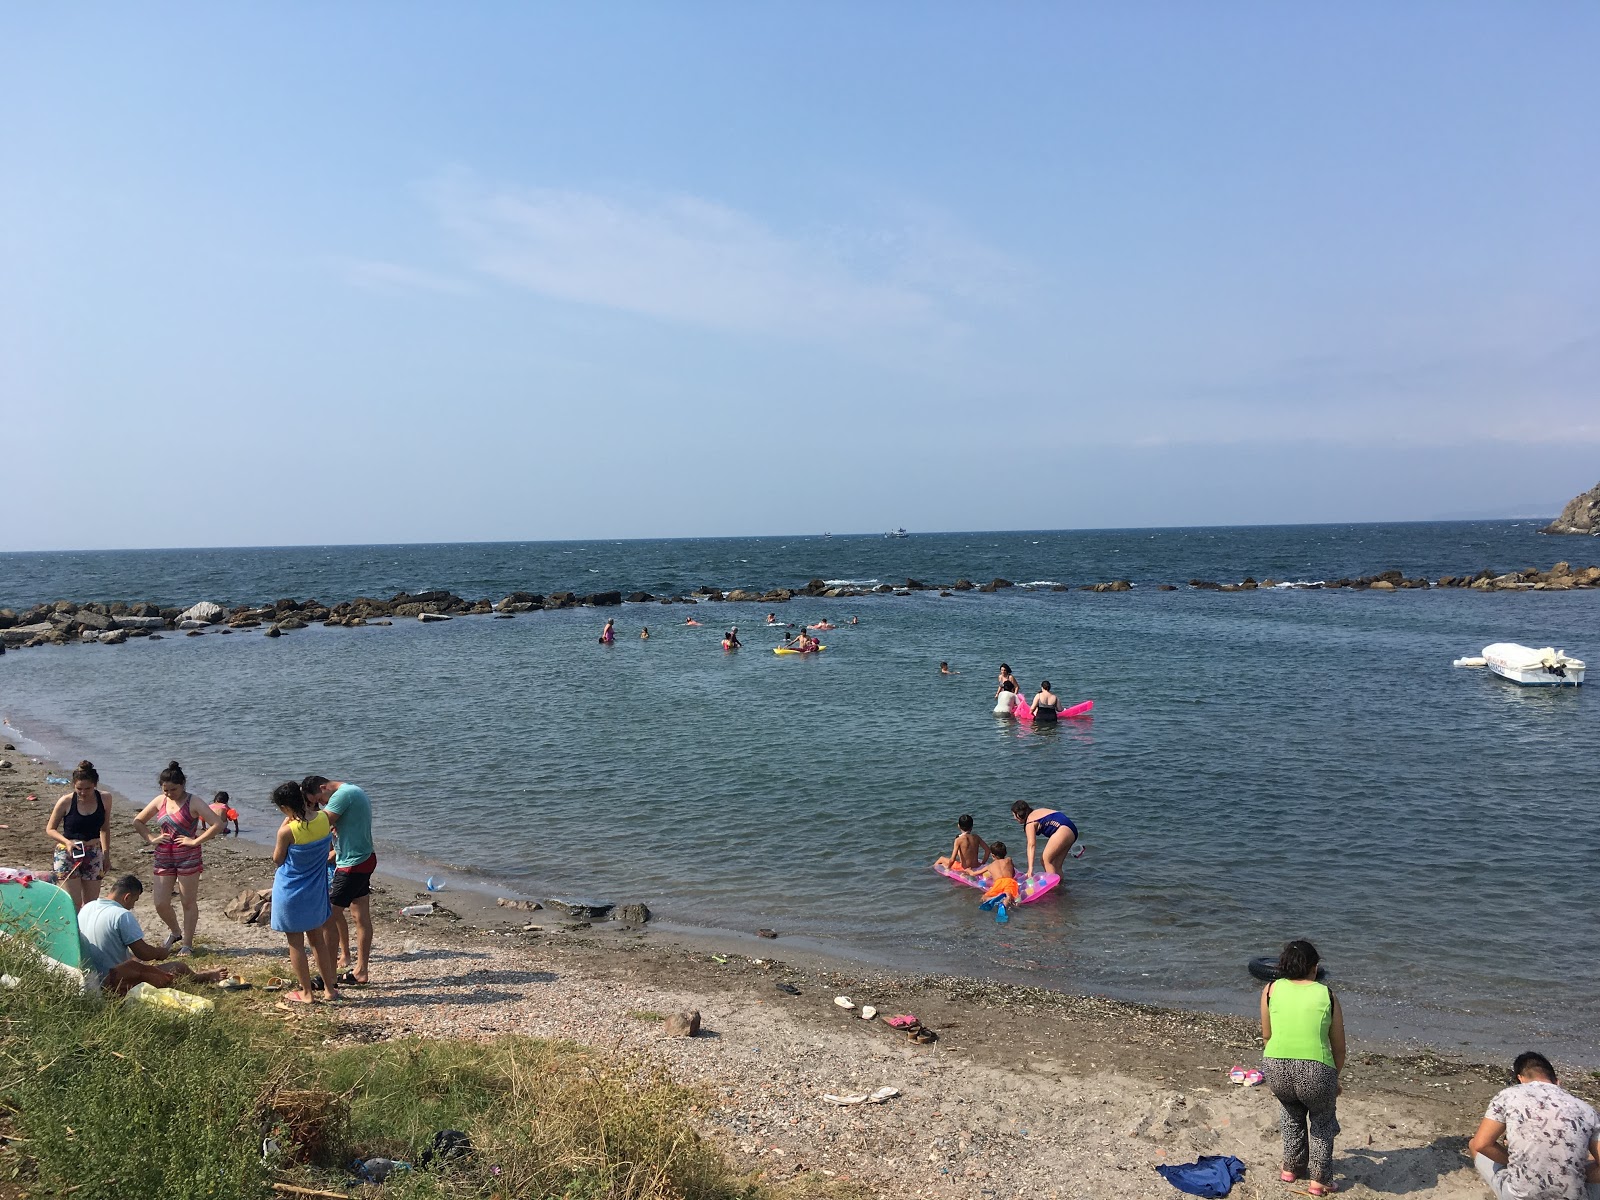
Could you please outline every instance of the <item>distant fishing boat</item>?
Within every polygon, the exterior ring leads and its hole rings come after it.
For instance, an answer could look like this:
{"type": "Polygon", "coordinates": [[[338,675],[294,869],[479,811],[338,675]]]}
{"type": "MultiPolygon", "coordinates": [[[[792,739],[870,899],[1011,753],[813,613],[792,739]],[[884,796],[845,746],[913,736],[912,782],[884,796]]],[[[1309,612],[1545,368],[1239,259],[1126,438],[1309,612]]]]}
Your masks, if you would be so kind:
{"type": "Polygon", "coordinates": [[[884,536],[887,538],[907,538],[909,535],[907,531],[903,526],[897,529],[887,532],[884,536]]]}

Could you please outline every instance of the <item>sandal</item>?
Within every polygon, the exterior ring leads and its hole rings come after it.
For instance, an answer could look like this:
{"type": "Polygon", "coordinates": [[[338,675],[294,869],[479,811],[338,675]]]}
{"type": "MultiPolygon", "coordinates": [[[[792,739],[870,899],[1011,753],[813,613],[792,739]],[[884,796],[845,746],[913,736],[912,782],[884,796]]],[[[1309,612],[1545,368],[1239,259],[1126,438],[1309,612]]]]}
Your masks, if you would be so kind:
{"type": "Polygon", "coordinates": [[[1335,1182],[1330,1182],[1326,1184],[1315,1182],[1308,1183],[1308,1193],[1312,1196],[1323,1196],[1330,1195],[1338,1191],[1340,1186],[1335,1182]]]}
{"type": "Polygon", "coordinates": [[[1288,1169],[1284,1169],[1280,1171],[1280,1181],[1287,1183],[1293,1183],[1298,1181],[1301,1177],[1299,1173],[1288,1169]]]}
{"type": "Polygon", "coordinates": [[[366,987],[368,982],[358,978],[353,970],[346,969],[338,974],[335,981],[338,986],[366,987]]]}
{"type": "Polygon", "coordinates": [[[910,1043],[920,1045],[930,1044],[937,1041],[937,1034],[932,1030],[920,1025],[907,1031],[910,1043]]]}
{"type": "Polygon", "coordinates": [[[285,1000],[291,1003],[308,1005],[316,1003],[315,997],[309,996],[297,988],[285,993],[285,1000]]]}

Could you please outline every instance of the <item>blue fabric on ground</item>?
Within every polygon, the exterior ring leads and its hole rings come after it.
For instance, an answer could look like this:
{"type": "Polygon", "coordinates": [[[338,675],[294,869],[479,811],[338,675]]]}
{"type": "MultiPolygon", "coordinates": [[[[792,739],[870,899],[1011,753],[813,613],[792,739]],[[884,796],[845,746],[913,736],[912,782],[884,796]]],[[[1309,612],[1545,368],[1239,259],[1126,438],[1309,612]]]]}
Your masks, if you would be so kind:
{"type": "Polygon", "coordinates": [[[1234,1183],[1243,1178],[1246,1168],[1242,1161],[1232,1156],[1203,1156],[1195,1163],[1154,1167],[1174,1187],[1186,1193],[1206,1197],[1224,1197],[1228,1195],[1234,1183]]]}
{"type": "Polygon", "coordinates": [[[286,861],[278,867],[273,884],[270,925],[273,930],[281,932],[305,932],[319,928],[331,915],[326,868],[326,861],[333,839],[327,836],[313,842],[289,845],[286,861]]]}

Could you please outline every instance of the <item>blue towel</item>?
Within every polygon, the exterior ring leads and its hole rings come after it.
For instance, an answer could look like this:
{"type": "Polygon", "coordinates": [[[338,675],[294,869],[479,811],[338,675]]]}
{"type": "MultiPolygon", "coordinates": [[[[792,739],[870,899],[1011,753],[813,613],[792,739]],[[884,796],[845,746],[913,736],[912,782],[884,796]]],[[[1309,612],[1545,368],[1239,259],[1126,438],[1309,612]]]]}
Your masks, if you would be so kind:
{"type": "Polygon", "coordinates": [[[1189,1164],[1158,1166],[1154,1169],[1176,1188],[1190,1194],[1206,1197],[1226,1197],[1233,1185],[1244,1176],[1246,1169],[1241,1160],[1232,1156],[1202,1156],[1197,1162],[1189,1164]]]}
{"type": "Polygon", "coordinates": [[[318,928],[331,917],[326,861],[333,841],[331,835],[316,841],[290,845],[286,861],[277,868],[272,891],[271,929],[281,932],[307,932],[318,928]]]}

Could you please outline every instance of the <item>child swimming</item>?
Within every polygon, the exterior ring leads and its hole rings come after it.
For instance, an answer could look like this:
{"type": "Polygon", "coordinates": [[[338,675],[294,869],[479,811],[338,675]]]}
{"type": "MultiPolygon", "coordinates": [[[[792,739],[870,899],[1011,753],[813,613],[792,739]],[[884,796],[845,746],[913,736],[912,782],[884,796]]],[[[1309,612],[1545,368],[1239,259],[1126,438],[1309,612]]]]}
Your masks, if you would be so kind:
{"type": "Polygon", "coordinates": [[[950,854],[939,858],[934,865],[964,871],[972,871],[987,862],[992,852],[991,847],[973,832],[974,822],[971,814],[961,814],[957,822],[959,832],[953,843],[950,854]]]}
{"type": "Polygon", "coordinates": [[[214,797],[209,807],[224,821],[225,825],[231,825],[231,833],[235,836],[239,836],[239,815],[236,809],[231,807],[229,793],[225,791],[218,791],[214,797]]]}

